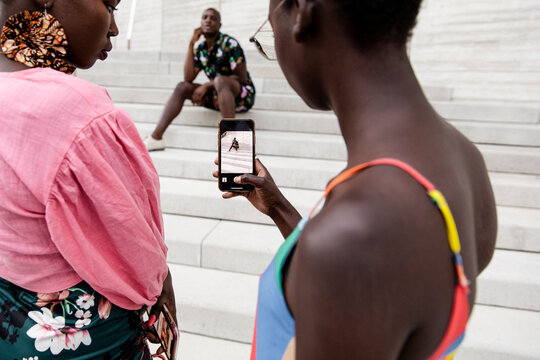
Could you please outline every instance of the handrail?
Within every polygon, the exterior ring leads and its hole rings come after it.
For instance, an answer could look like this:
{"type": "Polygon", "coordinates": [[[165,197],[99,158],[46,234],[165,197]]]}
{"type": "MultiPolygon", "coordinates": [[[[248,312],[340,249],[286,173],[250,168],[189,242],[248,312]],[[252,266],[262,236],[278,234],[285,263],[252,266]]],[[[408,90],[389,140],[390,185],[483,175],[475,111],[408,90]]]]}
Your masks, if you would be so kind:
{"type": "Polygon", "coordinates": [[[133,31],[135,17],[137,2],[137,0],[132,0],[129,20],[127,34],[126,33],[127,41],[127,49],[131,51],[131,42],[133,31]]]}

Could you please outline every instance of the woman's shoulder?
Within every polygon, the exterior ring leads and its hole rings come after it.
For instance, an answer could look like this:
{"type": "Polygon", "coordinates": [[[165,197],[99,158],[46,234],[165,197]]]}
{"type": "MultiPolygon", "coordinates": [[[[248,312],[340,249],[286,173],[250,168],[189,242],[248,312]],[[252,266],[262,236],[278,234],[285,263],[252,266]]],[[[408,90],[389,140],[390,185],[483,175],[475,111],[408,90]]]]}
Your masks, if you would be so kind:
{"type": "Polygon", "coordinates": [[[34,101],[42,103],[44,101],[57,111],[60,109],[69,109],[72,111],[79,111],[96,115],[109,111],[113,108],[113,103],[106,89],[101,86],[97,85],[73,75],[68,75],[55,70],[42,68],[36,68],[19,72],[20,73],[13,77],[28,86],[30,96],[25,99],[30,102],[34,101]]]}
{"type": "MultiPolygon", "coordinates": [[[[420,183],[403,170],[393,166],[374,166],[368,171],[358,173],[336,187],[331,193],[320,213],[306,227],[305,235],[309,242],[324,255],[332,252],[341,253],[355,252],[362,253],[368,248],[371,253],[378,252],[384,258],[389,251],[406,251],[414,242],[416,247],[424,245],[432,241],[423,241],[425,234],[436,233],[427,237],[444,237],[444,228],[433,230],[431,224],[440,221],[440,214],[420,183]]],[[[386,267],[386,260],[378,264],[386,267]]]]}

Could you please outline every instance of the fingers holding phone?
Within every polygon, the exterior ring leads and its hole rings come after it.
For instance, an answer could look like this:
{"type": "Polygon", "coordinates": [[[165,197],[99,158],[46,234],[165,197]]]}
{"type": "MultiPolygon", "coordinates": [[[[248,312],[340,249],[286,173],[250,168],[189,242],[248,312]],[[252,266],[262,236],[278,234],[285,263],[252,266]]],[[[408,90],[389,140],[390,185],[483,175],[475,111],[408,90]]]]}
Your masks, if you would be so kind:
{"type": "MultiPolygon", "coordinates": [[[[243,192],[226,192],[221,196],[225,199],[228,199],[239,196],[244,196],[250,201],[255,208],[264,214],[270,216],[272,209],[284,201],[287,201],[275,183],[271,175],[267,169],[257,157],[255,160],[255,174],[242,174],[234,177],[233,180],[235,184],[242,185],[251,185],[254,190],[243,192]]],[[[219,179],[219,172],[214,170],[213,176],[219,179]]],[[[215,164],[218,165],[219,159],[215,159],[215,164]]]]}
{"type": "Polygon", "coordinates": [[[258,158],[255,162],[256,166],[256,175],[250,174],[243,174],[238,176],[233,180],[238,184],[249,184],[253,186],[254,190],[246,194],[246,197],[255,208],[264,214],[270,216],[275,207],[280,205],[285,200],[281,192],[275,183],[272,177],[268,171],[260,161],[258,158]]]}
{"type": "MultiPolygon", "coordinates": [[[[236,184],[243,185],[248,184],[252,186],[253,190],[246,192],[226,192],[221,196],[225,199],[229,199],[238,196],[245,196],[255,208],[264,214],[272,218],[278,227],[283,236],[287,237],[294,228],[301,218],[298,212],[280,191],[271,175],[267,169],[258,158],[255,161],[255,174],[243,174],[236,176],[233,180],[236,184]]],[[[214,171],[213,176],[219,179],[220,177],[219,171],[214,171]]],[[[219,159],[215,159],[215,164],[219,165],[219,159]]]]}
{"type": "Polygon", "coordinates": [[[176,357],[176,352],[179,336],[179,331],[176,322],[173,318],[172,314],[168,309],[167,305],[163,305],[157,317],[152,314],[147,322],[147,335],[149,340],[153,343],[159,343],[160,345],[155,355],[161,354],[168,360],[174,360],[176,357]]]}
{"type": "MultiPolygon", "coordinates": [[[[172,282],[171,272],[169,271],[163,283],[163,288],[159,297],[155,304],[149,309],[148,318],[146,325],[148,340],[153,343],[161,343],[160,349],[158,349],[158,353],[173,354],[175,349],[178,336],[178,330],[176,326],[177,322],[176,313],[176,304],[172,282]],[[157,331],[161,327],[162,333],[167,327],[167,334],[170,332],[172,335],[165,335],[168,342],[170,338],[171,340],[170,346],[167,348],[157,331]]],[[[168,357],[170,360],[174,359],[174,357],[168,357]]]]}

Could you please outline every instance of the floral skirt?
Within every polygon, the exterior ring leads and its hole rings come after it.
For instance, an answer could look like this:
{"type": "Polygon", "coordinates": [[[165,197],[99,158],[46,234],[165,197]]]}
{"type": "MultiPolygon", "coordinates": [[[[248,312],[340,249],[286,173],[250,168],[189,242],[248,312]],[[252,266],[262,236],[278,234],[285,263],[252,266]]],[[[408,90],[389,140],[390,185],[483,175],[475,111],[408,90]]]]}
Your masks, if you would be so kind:
{"type": "Polygon", "coordinates": [[[8,360],[46,360],[50,359],[99,360],[123,359],[128,360],[152,360],[141,321],[136,311],[125,310],[112,304],[104,297],[94,291],[87,283],[83,282],[63,291],[45,294],[28,291],[0,278],[0,358],[8,360]]]}

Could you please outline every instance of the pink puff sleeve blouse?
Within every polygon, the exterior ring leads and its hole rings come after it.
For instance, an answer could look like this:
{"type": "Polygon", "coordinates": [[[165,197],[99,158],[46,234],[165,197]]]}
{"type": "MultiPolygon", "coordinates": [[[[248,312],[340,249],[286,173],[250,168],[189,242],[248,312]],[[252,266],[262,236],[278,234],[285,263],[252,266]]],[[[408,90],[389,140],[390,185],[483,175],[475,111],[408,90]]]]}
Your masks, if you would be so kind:
{"type": "Polygon", "coordinates": [[[98,292],[120,307],[131,310],[154,303],[161,292],[163,282],[167,274],[166,255],[159,198],[159,183],[157,173],[133,123],[125,112],[114,107],[106,91],[102,88],[72,76],[48,69],[32,69],[13,73],[0,73],[0,277],[28,290],[45,293],[63,290],[84,280],[98,292]]]}

